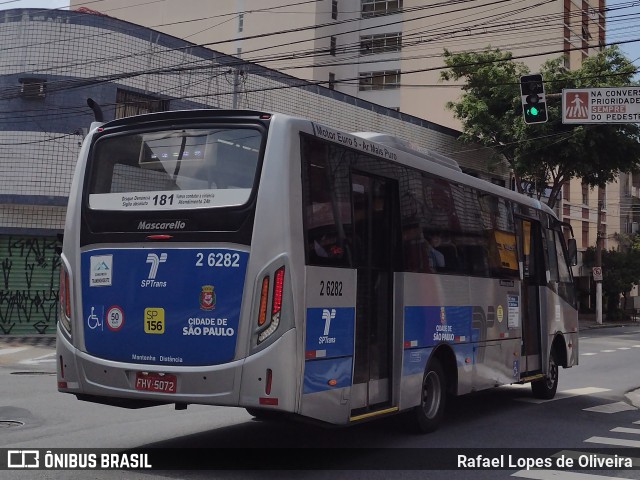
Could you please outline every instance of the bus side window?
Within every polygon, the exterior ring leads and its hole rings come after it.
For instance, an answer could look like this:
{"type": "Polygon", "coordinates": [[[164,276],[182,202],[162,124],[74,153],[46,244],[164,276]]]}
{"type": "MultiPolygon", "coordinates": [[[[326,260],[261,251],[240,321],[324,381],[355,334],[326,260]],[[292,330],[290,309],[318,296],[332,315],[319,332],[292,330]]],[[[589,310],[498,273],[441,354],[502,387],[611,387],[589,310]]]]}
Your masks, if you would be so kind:
{"type": "Polygon", "coordinates": [[[555,240],[553,243],[555,252],[555,265],[557,265],[557,276],[558,280],[557,289],[557,293],[571,305],[575,305],[575,292],[573,280],[568,262],[564,245],[562,233],[554,230],[555,231],[549,231],[555,240]]]}
{"type": "Polygon", "coordinates": [[[439,245],[434,248],[443,255],[443,261],[444,265],[442,268],[443,272],[455,273],[459,271],[459,259],[457,247],[448,235],[443,235],[440,245],[439,245]]]}
{"type": "Polygon", "coordinates": [[[552,290],[558,293],[559,274],[556,249],[557,247],[555,239],[555,231],[546,229],[545,232],[545,241],[542,243],[546,252],[547,266],[547,271],[549,272],[548,285],[552,290]]]}
{"type": "Polygon", "coordinates": [[[404,258],[404,265],[405,271],[414,272],[426,272],[428,268],[427,265],[425,253],[425,241],[423,237],[421,229],[417,223],[412,223],[403,226],[402,234],[404,258]]]}
{"type": "MultiPolygon", "coordinates": [[[[349,266],[352,246],[349,244],[351,232],[351,206],[347,193],[340,191],[346,183],[342,181],[341,173],[349,171],[344,168],[340,170],[331,162],[336,160],[331,158],[332,153],[329,147],[322,142],[302,136],[302,149],[305,215],[306,241],[307,256],[309,264],[324,266],[349,266]]],[[[332,156],[340,157],[340,151],[335,151],[332,156]]]]}
{"type": "Polygon", "coordinates": [[[464,256],[466,263],[467,273],[474,276],[489,277],[488,253],[486,248],[481,245],[468,245],[464,247],[464,256]]]}

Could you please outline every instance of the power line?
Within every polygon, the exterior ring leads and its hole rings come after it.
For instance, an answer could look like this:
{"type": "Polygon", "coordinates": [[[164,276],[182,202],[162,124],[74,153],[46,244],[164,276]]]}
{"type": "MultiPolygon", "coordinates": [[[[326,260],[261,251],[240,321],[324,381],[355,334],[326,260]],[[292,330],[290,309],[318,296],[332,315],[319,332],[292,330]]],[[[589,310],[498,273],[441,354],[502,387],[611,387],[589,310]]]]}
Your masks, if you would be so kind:
{"type": "MultiPolygon", "coordinates": [[[[80,86],[92,85],[109,81],[114,81],[120,79],[133,77],[145,74],[150,74],[161,73],[161,71],[146,70],[138,72],[127,72],[103,78],[97,78],[71,81],[63,81],[63,88],[58,88],[55,90],[62,90],[68,88],[76,88],[80,86]]],[[[358,80],[356,77],[352,79],[348,79],[338,80],[338,82],[345,83],[358,80]]],[[[172,72],[183,72],[191,70],[190,68],[186,68],[178,68],[172,72]]],[[[425,71],[425,69],[402,72],[405,75],[421,71],[425,71]]],[[[550,52],[543,52],[545,53],[513,58],[523,58],[533,56],[548,54],[550,52]]],[[[200,66],[195,67],[196,69],[207,68],[211,68],[208,65],[204,67],[200,66]]],[[[442,69],[447,67],[436,67],[430,70],[442,69]]],[[[316,84],[322,84],[328,82],[312,82],[316,84]]],[[[15,98],[15,96],[10,95],[4,98],[15,98]]],[[[236,65],[242,65],[243,61],[239,61],[236,65]]],[[[170,70],[165,69],[162,71],[171,73],[170,70]]],[[[203,59],[198,59],[197,62],[203,61],[203,59]]],[[[620,44],[626,42],[614,42],[620,44]]],[[[297,87],[301,85],[296,85],[293,87],[297,87]]],[[[556,53],[559,51],[555,51],[552,53],[556,53]]],[[[260,89],[256,91],[261,91],[260,89]]]]}
{"type": "MultiPolygon", "coordinates": [[[[275,56],[271,57],[265,57],[250,60],[256,63],[256,61],[264,63],[271,61],[280,61],[284,58],[275,56]]],[[[127,55],[123,55],[116,57],[111,57],[110,59],[118,58],[119,59],[130,58],[141,55],[148,55],[149,51],[145,51],[127,55]]],[[[47,70],[60,69],[66,66],[75,66],[72,64],[70,65],[58,65],[50,67],[47,69],[38,69],[37,72],[42,72],[47,70]]],[[[192,48],[193,44],[185,47],[181,47],[178,49],[171,49],[155,52],[158,54],[167,53],[165,52],[187,48],[192,48]]],[[[311,50],[304,54],[306,57],[310,56],[317,55],[318,50],[311,50]]],[[[315,64],[309,64],[311,65],[292,67],[290,68],[307,68],[311,66],[318,66],[315,64]]],[[[94,62],[103,62],[109,59],[109,57],[94,60],[94,62]]],[[[361,31],[361,29],[353,30],[347,32],[340,32],[339,34],[351,33],[361,31]]],[[[441,6],[444,4],[450,4],[453,2],[447,2],[436,5],[437,6],[441,6]]],[[[42,42],[38,45],[43,45],[48,42],[42,42]]],[[[291,31],[300,31],[300,29],[294,29],[291,31]]],[[[362,59],[360,62],[355,62],[350,64],[358,63],[362,63],[362,59]]],[[[547,2],[543,2],[536,5],[537,6],[547,2]]],[[[266,35],[271,35],[275,33],[263,34],[266,35]]],[[[446,11],[447,15],[452,12],[446,11]]],[[[288,68],[286,67],[280,69],[283,70],[288,68]]],[[[418,19],[424,18],[426,17],[418,17],[418,19]]],[[[465,31],[470,27],[465,27],[465,31]]],[[[225,40],[225,42],[231,41],[233,40],[225,40]]],[[[270,47],[270,48],[274,48],[278,45],[270,47]]],[[[435,6],[430,6],[430,8],[434,8],[435,6]]],[[[498,4],[502,2],[494,2],[498,4]]],[[[512,21],[509,25],[513,25],[512,21]]],[[[320,37],[324,39],[328,37],[320,37]]],[[[244,52],[245,56],[248,52],[244,52]]],[[[281,34],[278,32],[274,34],[281,34]]],[[[304,28],[310,28],[309,26],[304,28]]],[[[432,42],[432,39],[428,40],[432,42]]],[[[83,62],[85,65],[87,62],[83,62]]]]}
{"type": "MultiPolygon", "coordinates": [[[[92,86],[100,84],[148,74],[175,73],[179,73],[195,69],[209,69],[209,65],[201,66],[184,69],[173,67],[162,68],[151,70],[148,69],[134,72],[126,72],[118,74],[82,79],[75,79],[72,81],[65,82],[51,88],[50,91],[63,91],[79,87],[92,86]]],[[[252,89],[246,89],[241,92],[242,94],[255,93],[293,88],[326,84],[329,81],[323,81],[309,82],[291,77],[294,80],[300,82],[292,85],[282,85],[252,89]]],[[[233,92],[222,92],[220,93],[210,93],[198,95],[188,95],[170,98],[169,100],[193,100],[201,98],[205,98],[230,95],[233,92]]],[[[408,74],[449,68],[445,66],[440,66],[436,67],[420,69],[409,72],[403,72],[403,74],[408,74]]],[[[540,55],[546,55],[550,53],[557,53],[557,51],[552,52],[544,52],[528,55],[525,57],[540,55]]],[[[470,66],[485,64],[494,62],[478,62],[465,65],[470,66]]],[[[343,80],[344,81],[358,81],[360,77],[343,80]]],[[[17,95],[11,96],[4,95],[4,99],[11,98],[17,98],[17,95]]],[[[506,61],[521,58],[526,56],[521,56],[503,60],[506,61]]],[[[245,64],[247,62],[238,61],[238,66],[245,64]]],[[[18,112],[4,111],[0,113],[20,113],[18,112]]],[[[57,107],[57,111],[65,108],[63,107],[57,107]]],[[[602,75],[594,78],[601,78],[606,75],[602,75]]],[[[11,119],[11,123],[15,123],[15,119],[11,119]]],[[[264,79],[269,77],[262,76],[264,79]]],[[[575,47],[576,50],[581,47],[575,47]]],[[[43,114],[44,117],[49,114],[43,114]]]]}
{"type": "MultiPolygon", "coordinates": [[[[291,33],[297,33],[308,30],[315,30],[329,26],[333,27],[345,23],[349,23],[362,20],[359,18],[354,18],[341,21],[295,28],[276,32],[270,32],[256,35],[216,41],[212,42],[197,44],[191,44],[181,47],[166,49],[155,53],[160,54],[185,50],[197,47],[207,47],[214,45],[246,40],[261,39],[277,35],[281,35],[291,33]]],[[[457,4],[464,0],[448,0],[448,1],[433,5],[415,7],[404,9],[403,12],[419,11],[419,10],[436,8],[448,4],[457,4]]],[[[415,21],[433,17],[434,15],[431,14],[393,22],[386,23],[382,26],[387,26],[415,21]]],[[[243,52],[245,54],[268,49],[287,46],[298,43],[309,41],[309,39],[306,40],[286,43],[267,47],[262,47],[253,51],[243,52]]],[[[362,31],[379,28],[382,25],[376,25],[342,32],[338,32],[334,35],[345,35],[362,31]]],[[[0,52],[7,49],[40,46],[59,42],[57,41],[49,41],[33,44],[23,45],[16,47],[10,47],[0,48],[0,52]]],[[[132,58],[138,56],[147,54],[146,51],[133,54],[129,56],[120,56],[119,59],[126,58],[132,58]]],[[[458,10],[442,12],[435,15],[446,15],[460,11],[468,10],[468,8],[458,10]]],[[[556,0],[546,0],[528,8],[534,8],[547,3],[551,3],[556,0]]],[[[499,4],[513,1],[511,0],[496,0],[488,5],[499,4]]],[[[105,61],[108,57],[94,60],[94,62],[100,62],[105,61]]],[[[74,39],[81,39],[86,37],[76,37],[71,39],[67,39],[64,41],[70,41],[74,39]]],[[[325,38],[329,38],[331,36],[315,37],[314,40],[325,38]]],[[[481,5],[473,8],[486,7],[487,5],[481,5]]],[[[61,66],[53,67],[54,68],[61,68],[61,66]]]]}

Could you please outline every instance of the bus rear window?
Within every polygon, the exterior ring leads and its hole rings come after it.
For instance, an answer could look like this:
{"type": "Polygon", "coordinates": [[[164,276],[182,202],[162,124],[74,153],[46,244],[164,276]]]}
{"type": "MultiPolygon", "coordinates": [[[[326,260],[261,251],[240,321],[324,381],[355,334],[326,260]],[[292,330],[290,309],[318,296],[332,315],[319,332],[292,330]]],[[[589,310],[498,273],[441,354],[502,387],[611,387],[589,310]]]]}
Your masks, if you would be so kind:
{"type": "Polygon", "coordinates": [[[89,208],[101,210],[169,210],[234,206],[242,205],[248,201],[256,174],[262,137],[261,131],[249,128],[217,128],[213,129],[179,129],[127,135],[106,136],[96,141],[90,169],[89,208]]]}

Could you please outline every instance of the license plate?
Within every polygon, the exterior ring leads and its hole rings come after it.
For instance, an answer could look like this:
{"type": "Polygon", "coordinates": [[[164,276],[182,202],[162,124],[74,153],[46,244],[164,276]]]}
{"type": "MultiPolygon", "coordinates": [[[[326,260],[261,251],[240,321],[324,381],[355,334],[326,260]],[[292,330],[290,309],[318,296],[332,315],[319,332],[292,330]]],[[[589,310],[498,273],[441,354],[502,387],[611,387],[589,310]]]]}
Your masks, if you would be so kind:
{"type": "Polygon", "coordinates": [[[176,387],[177,383],[176,376],[172,374],[168,374],[152,372],[136,372],[135,388],[138,390],[168,393],[176,393],[176,387]]]}

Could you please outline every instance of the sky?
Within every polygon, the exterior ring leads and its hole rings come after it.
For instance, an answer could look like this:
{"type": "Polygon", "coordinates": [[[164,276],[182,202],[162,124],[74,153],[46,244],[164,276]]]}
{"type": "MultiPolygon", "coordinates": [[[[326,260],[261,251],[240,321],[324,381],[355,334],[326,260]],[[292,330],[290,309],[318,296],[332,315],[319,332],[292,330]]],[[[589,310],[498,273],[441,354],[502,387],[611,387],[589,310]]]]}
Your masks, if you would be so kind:
{"type": "MultiPolygon", "coordinates": [[[[624,44],[619,46],[625,54],[636,66],[640,71],[640,2],[634,2],[630,0],[606,0],[607,7],[626,7],[622,10],[616,11],[610,13],[611,18],[607,19],[607,42],[631,40],[637,38],[638,42],[624,44]]],[[[12,8],[60,8],[69,6],[69,0],[0,0],[0,10],[12,8]]]]}
{"type": "MultiPolygon", "coordinates": [[[[632,2],[628,0],[606,0],[607,7],[625,6],[624,10],[617,12],[612,12],[611,17],[623,18],[628,16],[628,20],[621,19],[618,22],[615,18],[608,19],[607,30],[607,42],[616,41],[631,40],[636,38],[640,40],[640,29],[638,26],[640,23],[640,2],[632,2]]],[[[627,57],[635,64],[637,68],[640,68],[640,41],[632,43],[628,43],[619,46],[627,57]]]]}
{"type": "Polygon", "coordinates": [[[51,9],[69,6],[69,0],[0,0],[0,10],[6,9],[21,8],[46,8],[51,9]]]}

